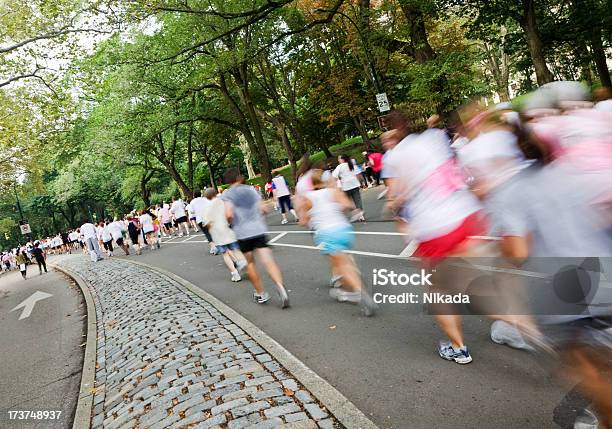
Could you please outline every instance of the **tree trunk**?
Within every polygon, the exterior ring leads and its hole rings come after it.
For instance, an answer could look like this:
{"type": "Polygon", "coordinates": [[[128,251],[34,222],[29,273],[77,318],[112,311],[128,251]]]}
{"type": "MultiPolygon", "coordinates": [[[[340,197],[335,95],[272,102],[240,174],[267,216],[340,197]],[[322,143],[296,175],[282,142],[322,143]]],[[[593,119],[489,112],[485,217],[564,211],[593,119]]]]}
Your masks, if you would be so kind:
{"type": "Polygon", "coordinates": [[[202,151],[205,158],[207,165],[208,165],[209,175],[210,180],[212,188],[217,189],[217,185],[215,177],[216,170],[214,165],[210,158],[210,157],[206,148],[202,151]]]}
{"type": "MultiPolygon", "coordinates": [[[[233,112],[235,113],[239,120],[239,126],[248,144],[252,154],[256,156],[258,161],[261,173],[265,177],[267,181],[271,180],[269,159],[267,155],[267,151],[265,151],[265,156],[261,160],[258,142],[251,131],[254,125],[249,120],[236,101],[229,92],[224,74],[220,74],[220,89],[225,98],[228,102],[233,112]]],[[[261,140],[263,141],[263,136],[261,136],[261,140]]]]}
{"type": "MultiPolygon", "coordinates": [[[[193,157],[192,143],[193,133],[193,122],[191,122],[188,136],[187,145],[187,155],[188,159],[187,172],[188,187],[193,193],[194,187],[194,180],[193,157]]],[[[191,194],[189,198],[193,198],[193,194],[191,194]]]]}
{"type": "Polygon", "coordinates": [[[541,85],[554,81],[554,77],[546,63],[543,46],[537,25],[534,0],[522,0],[523,8],[523,14],[520,21],[521,26],[526,35],[528,47],[535,71],[538,84],[541,85]]]}
{"type": "Polygon", "coordinates": [[[360,114],[352,117],[355,126],[360,135],[361,135],[362,139],[364,145],[369,146],[369,137],[365,128],[363,124],[363,119],[360,114]]]}
{"type": "Polygon", "coordinates": [[[607,63],[606,54],[602,42],[601,27],[593,27],[591,34],[591,46],[593,53],[593,59],[595,63],[598,75],[601,82],[602,86],[612,89],[612,83],[607,63]]]}
{"type": "Polygon", "coordinates": [[[417,63],[422,64],[436,58],[435,52],[428,41],[428,37],[425,25],[425,21],[423,12],[415,2],[414,0],[400,0],[400,6],[405,17],[410,27],[410,37],[412,54],[417,63]]]}
{"type": "Polygon", "coordinates": [[[281,139],[283,146],[287,152],[288,158],[290,165],[293,179],[295,184],[297,181],[297,161],[294,150],[291,146],[285,127],[281,124],[278,124],[277,131],[281,139]]]}

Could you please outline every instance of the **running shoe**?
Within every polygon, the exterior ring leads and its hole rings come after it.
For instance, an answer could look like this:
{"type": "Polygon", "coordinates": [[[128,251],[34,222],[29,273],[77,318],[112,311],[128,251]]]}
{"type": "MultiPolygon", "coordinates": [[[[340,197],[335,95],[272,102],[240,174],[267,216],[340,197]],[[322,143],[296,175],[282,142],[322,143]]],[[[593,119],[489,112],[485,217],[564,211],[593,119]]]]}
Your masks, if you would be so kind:
{"type": "Polygon", "coordinates": [[[342,280],[343,276],[334,276],[330,279],[329,286],[331,288],[338,288],[342,286],[342,280]]]}
{"type": "Polygon", "coordinates": [[[158,240],[156,244],[157,249],[160,249],[160,243],[158,240]]]}
{"type": "Polygon", "coordinates": [[[242,279],[238,271],[236,271],[231,273],[231,281],[234,282],[238,282],[242,280],[242,279]]]}
{"type": "Polygon", "coordinates": [[[281,222],[282,225],[284,225],[288,223],[288,220],[287,219],[283,219],[281,222]]]}
{"type": "Polygon", "coordinates": [[[281,304],[281,308],[284,309],[290,307],[290,304],[288,295],[284,286],[277,286],[277,291],[281,304]]]}
{"type": "Polygon", "coordinates": [[[254,301],[258,303],[259,304],[263,304],[267,302],[270,298],[270,295],[266,292],[265,292],[262,294],[254,293],[253,296],[254,301]]]}
{"type": "Polygon", "coordinates": [[[181,233],[183,232],[179,233],[178,237],[183,237],[183,233],[181,233]]]}
{"type": "Polygon", "coordinates": [[[368,293],[364,291],[362,291],[361,301],[360,306],[361,304],[363,314],[367,317],[373,316],[378,309],[378,305],[376,304],[368,293]]]}
{"type": "Polygon", "coordinates": [[[244,274],[245,271],[248,265],[247,261],[245,260],[238,260],[235,264],[236,267],[239,273],[240,274],[244,274]]]}
{"type": "Polygon", "coordinates": [[[217,251],[216,252],[216,247],[211,247],[209,253],[209,254],[214,255],[215,255],[217,251]]]}
{"type": "Polygon", "coordinates": [[[440,342],[439,349],[438,349],[440,357],[447,360],[455,362],[459,364],[467,364],[472,362],[472,358],[466,346],[464,346],[458,349],[455,349],[450,342],[446,341],[447,342],[440,342]]]}
{"type": "Polygon", "coordinates": [[[348,291],[341,288],[334,288],[329,291],[330,296],[340,302],[361,303],[361,292],[356,292],[348,291]]]}

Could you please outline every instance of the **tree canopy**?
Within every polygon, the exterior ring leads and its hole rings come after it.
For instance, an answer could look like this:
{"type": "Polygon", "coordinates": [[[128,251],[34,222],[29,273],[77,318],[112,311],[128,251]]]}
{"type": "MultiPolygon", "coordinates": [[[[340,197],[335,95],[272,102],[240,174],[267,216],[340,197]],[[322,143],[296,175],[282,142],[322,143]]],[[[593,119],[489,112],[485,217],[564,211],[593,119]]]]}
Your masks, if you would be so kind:
{"type": "Polygon", "coordinates": [[[220,185],[224,168],[239,165],[254,180],[267,181],[273,169],[288,165],[287,174],[295,175],[300,156],[320,152],[330,157],[333,146],[358,135],[363,146],[371,146],[379,133],[376,94],[385,91],[392,107],[406,109],[418,125],[434,112],[444,116],[476,97],[491,103],[505,101],[555,79],[583,80],[593,86],[611,86],[607,62],[609,58],[611,10],[603,0],[154,0],[126,2],[114,0],[5,1],[0,8],[0,33],[5,44],[0,47],[0,247],[20,242],[16,194],[36,236],[47,235],[79,224],[85,217],[110,217],[180,195],[188,199],[196,188],[220,185]]]}

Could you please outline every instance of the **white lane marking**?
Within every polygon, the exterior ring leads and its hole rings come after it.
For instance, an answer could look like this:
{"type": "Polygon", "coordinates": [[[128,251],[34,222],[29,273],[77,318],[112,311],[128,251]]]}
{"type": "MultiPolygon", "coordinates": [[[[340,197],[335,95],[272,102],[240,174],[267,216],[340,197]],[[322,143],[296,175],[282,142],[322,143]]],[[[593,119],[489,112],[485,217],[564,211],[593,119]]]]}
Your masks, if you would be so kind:
{"type": "Polygon", "coordinates": [[[418,246],[418,242],[414,240],[411,240],[398,256],[401,257],[408,257],[413,255],[418,246]]]}
{"type": "Polygon", "coordinates": [[[30,316],[33,309],[36,303],[41,300],[51,297],[52,295],[41,291],[37,291],[11,310],[9,311],[12,312],[20,308],[24,308],[18,320],[21,320],[30,316]]]}
{"type": "Polygon", "coordinates": [[[202,243],[208,243],[208,241],[206,240],[192,240],[188,242],[185,241],[187,240],[182,240],[184,241],[179,241],[165,242],[162,244],[183,244],[202,243]]]}
{"type": "MultiPolygon", "coordinates": [[[[351,231],[352,234],[359,235],[371,235],[394,236],[406,236],[410,234],[395,232],[387,232],[365,231],[351,231]]],[[[269,231],[270,234],[311,234],[314,232],[307,230],[293,230],[289,231],[269,231]]],[[[502,240],[502,237],[484,236],[470,236],[469,238],[485,240],[498,241],[502,240]]]]}
{"type": "Polygon", "coordinates": [[[270,244],[271,244],[284,237],[288,232],[282,232],[267,242],[270,244]]]}
{"type": "Polygon", "coordinates": [[[186,242],[189,241],[194,238],[198,237],[198,235],[194,235],[196,234],[188,236],[185,240],[182,240],[182,242],[186,242]]]}

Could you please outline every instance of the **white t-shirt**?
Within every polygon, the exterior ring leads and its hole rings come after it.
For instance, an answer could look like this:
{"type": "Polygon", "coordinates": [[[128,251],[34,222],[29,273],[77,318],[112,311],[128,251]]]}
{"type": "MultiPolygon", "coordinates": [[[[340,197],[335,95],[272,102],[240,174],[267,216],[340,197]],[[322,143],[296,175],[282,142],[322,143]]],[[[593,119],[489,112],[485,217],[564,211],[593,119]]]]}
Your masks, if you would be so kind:
{"type": "Polygon", "coordinates": [[[173,202],[170,211],[175,217],[176,219],[187,216],[187,214],[185,210],[185,205],[183,201],[179,199],[173,202]]]}
{"type": "Polygon", "coordinates": [[[82,235],[84,240],[86,240],[90,238],[94,238],[95,239],[97,235],[96,232],[96,228],[93,224],[89,223],[85,223],[80,227],[80,231],[82,235]]]}
{"type": "Polygon", "coordinates": [[[153,222],[152,217],[147,213],[145,213],[141,215],[139,219],[142,226],[142,229],[145,234],[148,233],[153,232],[154,230],[153,222]]]}
{"type": "Polygon", "coordinates": [[[324,188],[306,193],[306,197],[311,201],[313,207],[309,210],[310,224],[311,228],[317,231],[340,228],[350,226],[350,224],[344,215],[342,206],[334,200],[332,192],[339,192],[328,188],[324,188]]]}
{"type": "Polygon", "coordinates": [[[409,217],[411,235],[418,241],[427,241],[447,234],[455,229],[470,215],[481,209],[481,205],[477,199],[467,188],[449,149],[447,136],[441,132],[426,132],[409,144],[398,146],[394,149],[393,158],[402,168],[395,170],[398,174],[398,186],[407,185],[407,201],[403,210],[409,217]]]}
{"type": "Polygon", "coordinates": [[[116,240],[123,237],[122,233],[124,229],[124,225],[123,222],[118,220],[111,223],[108,227],[113,239],[116,240]]]}
{"type": "Polygon", "coordinates": [[[186,205],[185,210],[186,210],[188,214],[190,219],[194,217],[195,217],[195,212],[191,204],[192,203],[190,203],[186,205]]]}
{"type": "Polygon", "coordinates": [[[277,197],[281,197],[283,196],[290,195],[290,191],[287,185],[287,183],[284,177],[282,176],[277,176],[272,179],[272,184],[275,191],[277,197]]]}
{"type": "Polygon", "coordinates": [[[356,175],[355,170],[350,170],[349,164],[345,162],[338,165],[332,174],[334,177],[339,179],[341,183],[341,190],[346,191],[360,187],[360,183],[356,175]]]}
{"type": "Polygon", "coordinates": [[[209,230],[215,244],[220,245],[226,245],[237,241],[234,231],[230,228],[225,215],[225,208],[224,201],[218,198],[214,198],[210,203],[206,211],[205,216],[209,230]]]}
{"type": "Polygon", "coordinates": [[[163,204],[165,205],[159,209],[157,215],[160,220],[161,223],[169,223],[171,219],[170,210],[169,206],[167,204],[163,204]]]}
{"type": "Polygon", "coordinates": [[[103,242],[107,242],[112,240],[112,235],[110,231],[110,227],[111,226],[107,225],[103,227],[101,233],[101,238],[103,242]]]}
{"type": "Polygon", "coordinates": [[[69,240],[73,242],[76,242],[78,239],[79,235],[76,231],[72,231],[74,232],[69,233],[69,240]]]}
{"type": "Polygon", "coordinates": [[[198,223],[202,222],[206,223],[205,219],[205,213],[211,202],[211,201],[206,198],[202,197],[195,197],[190,203],[191,208],[193,209],[197,224],[198,223]]]}

